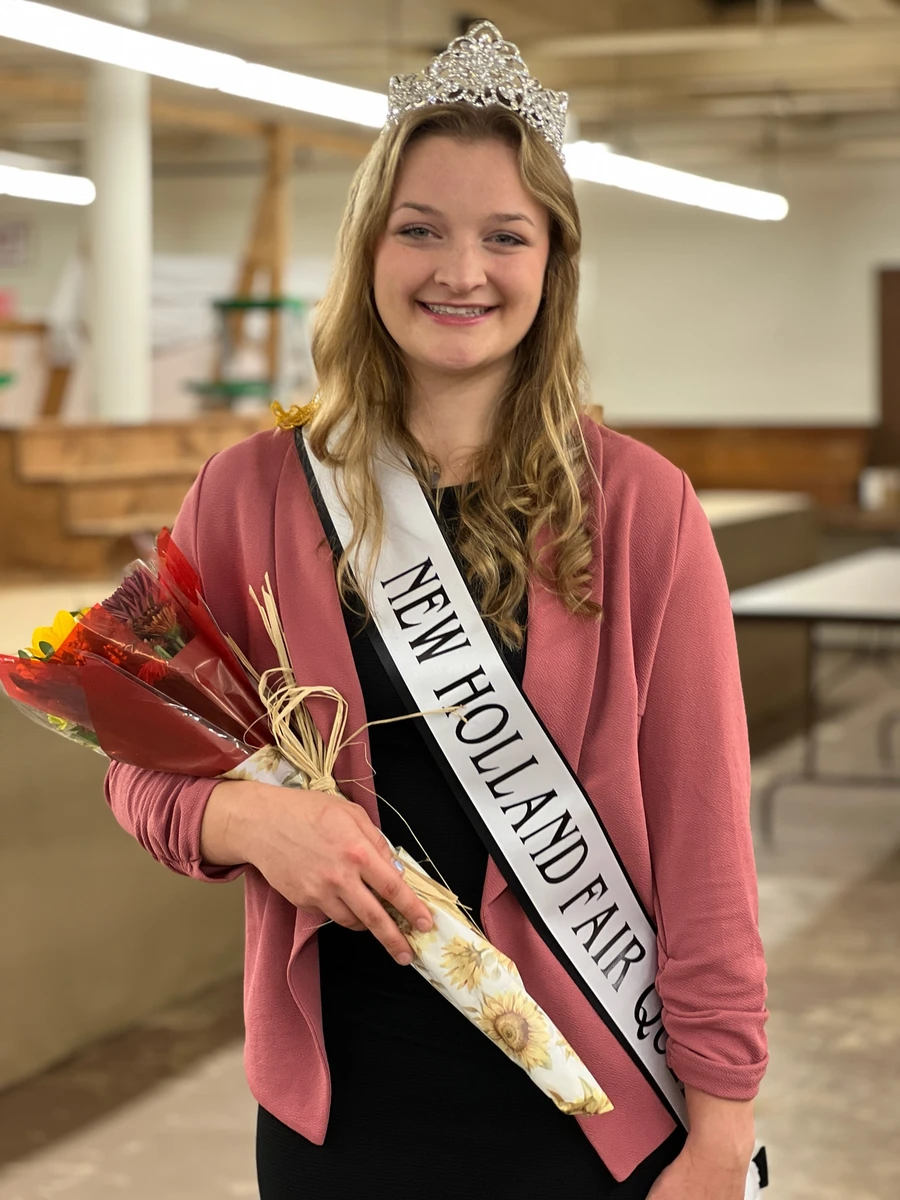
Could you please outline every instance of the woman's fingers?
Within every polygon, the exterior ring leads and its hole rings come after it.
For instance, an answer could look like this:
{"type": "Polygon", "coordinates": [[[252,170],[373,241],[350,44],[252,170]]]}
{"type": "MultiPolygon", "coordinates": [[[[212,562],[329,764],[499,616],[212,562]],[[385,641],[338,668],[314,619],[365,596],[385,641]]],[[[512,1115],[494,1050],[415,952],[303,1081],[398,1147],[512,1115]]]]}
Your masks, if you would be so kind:
{"type": "Polygon", "coordinates": [[[364,931],[366,927],[353,911],[340,899],[335,898],[328,907],[330,911],[325,914],[335,923],[346,929],[354,931],[364,931]]]}
{"type": "Polygon", "coordinates": [[[371,891],[360,884],[343,895],[344,902],[372,934],[380,941],[395,960],[406,966],[412,961],[413,955],[408,942],[398,926],[371,891]]]}
{"type": "Polygon", "coordinates": [[[432,927],[433,921],[429,908],[414,894],[392,861],[386,861],[370,852],[362,853],[359,848],[350,855],[356,868],[337,893],[336,900],[347,907],[378,939],[395,959],[405,965],[412,961],[412,953],[401,928],[380,902],[379,897],[389,903],[396,912],[400,923],[407,922],[410,927],[424,932],[432,927]]]}
{"type": "Polygon", "coordinates": [[[367,865],[363,866],[361,876],[366,885],[401,914],[412,927],[422,932],[429,930],[433,924],[432,914],[427,906],[415,893],[405,880],[402,871],[398,869],[393,859],[387,863],[379,859],[374,859],[367,865]]]}

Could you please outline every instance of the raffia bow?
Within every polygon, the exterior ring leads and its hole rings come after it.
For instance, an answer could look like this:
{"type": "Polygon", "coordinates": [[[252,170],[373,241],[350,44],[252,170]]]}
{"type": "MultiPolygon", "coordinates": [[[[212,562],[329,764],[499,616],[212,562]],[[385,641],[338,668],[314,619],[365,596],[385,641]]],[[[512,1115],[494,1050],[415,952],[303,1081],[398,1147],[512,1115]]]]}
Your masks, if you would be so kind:
{"type": "Polygon", "coordinates": [[[249,590],[280,664],[259,674],[232,637],[228,638],[229,644],[257,685],[259,695],[267,711],[274,744],[283,758],[302,774],[307,789],[340,795],[340,789],[334,777],[334,766],[341,752],[369,727],[431,715],[452,714],[464,717],[460,706],[450,706],[367,723],[346,736],[348,708],[345,698],[335,689],[324,685],[309,686],[297,684],[268,573],[259,599],[251,586],[249,590]],[[327,738],[323,738],[308,706],[308,700],[319,698],[334,702],[335,712],[327,738]]]}

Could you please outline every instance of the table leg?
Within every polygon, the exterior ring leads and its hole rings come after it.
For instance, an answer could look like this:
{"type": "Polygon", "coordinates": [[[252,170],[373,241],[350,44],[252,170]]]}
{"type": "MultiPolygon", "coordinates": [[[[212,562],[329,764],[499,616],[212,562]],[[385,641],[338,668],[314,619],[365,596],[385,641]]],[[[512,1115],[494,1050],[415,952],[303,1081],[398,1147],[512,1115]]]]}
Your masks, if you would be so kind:
{"type": "Polygon", "coordinates": [[[774,778],[763,790],[760,797],[760,816],[762,836],[765,844],[770,847],[774,844],[774,802],[776,792],[789,783],[815,778],[817,757],[816,726],[818,715],[818,701],[816,685],[816,642],[813,622],[806,622],[807,639],[806,654],[806,681],[803,708],[803,755],[801,772],[774,778]]]}
{"type": "Polygon", "coordinates": [[[879,721],[878,728],[878,750],[880,763],[885,770],[890,769],[893,765],[895,760],[894,751],[894,730],[900,726],[900,711],[893,710],[884,714],[879,721]]]}
{"type": "MultiPolygon", "coordinates": [[[[774,806],[776,793],[783,788],[797,783],[812,782],[824,785],[847,787],[898,787],[900,776],[890,774],[876,775],[859,775],[851,773],[820,773],[818,765],[819,750],[817,728],[822,708],[820,698],[818,648],[815,636],[815,621],[804,622],[807,630],[806,684],[803,709],[803,747],[800,768],[776,776],[764,787],[759,797],[760,828],[764,844],[770,847],[774,844],[774,806]]],[[[891,678],[892,653],[876,643],[855,650],[841,668],[828,676],[828,683],[851,673],[854,667],[869,661],[881,668],[891,678]]],[[[888,772],[896,762],[893,745],[895,733],[900,726],[900,710],[894,709],[883,715],[878,724],[878,748],[882,766],[888,772]]]]}

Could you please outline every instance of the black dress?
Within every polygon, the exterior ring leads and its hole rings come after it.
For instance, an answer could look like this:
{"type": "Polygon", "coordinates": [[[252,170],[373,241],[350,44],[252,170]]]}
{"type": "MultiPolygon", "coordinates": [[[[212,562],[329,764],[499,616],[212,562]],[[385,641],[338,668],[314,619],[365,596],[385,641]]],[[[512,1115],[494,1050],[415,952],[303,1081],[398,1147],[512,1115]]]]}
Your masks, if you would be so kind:
{"type": "MultiPolygon", "coordinates": [[[[332,1078],[332,1101],[325,1144],[318,1147],[260,1108],[258,1121],[257,1160],[261,1200],[393,1200],[406,1191],[427,1200],[480,1200],[489,1197],[529,1200],[557,1195],[563,1182],[567,1193],[597,1200],[643,1200],[658,1174],[680,1150],[680,1137],[675,1134],[623,1184],[617,1184],[572,1118],[559,1112],[526,1075],[414,971],[397,965],[373,936],[330,924],[318,933],[325,1044],[332,1078]]],[[[413,721],[371,728],[371,756],[379,798],[379,816],[386,836],[421,860],[422,855],[395,809],[402,813],[454,891],[477,914],[487,863],[486,849],[447,786],[413,721]]],[[[369,721],[402,715],[403,705],[354,613],[344,612],[369,721]]],[[[452,541],[458,502],[454,488],[443,491],[441,513],[452,541]]],[[[511,672],[521,683],[525,654],[502,649],[511,672]]]]}

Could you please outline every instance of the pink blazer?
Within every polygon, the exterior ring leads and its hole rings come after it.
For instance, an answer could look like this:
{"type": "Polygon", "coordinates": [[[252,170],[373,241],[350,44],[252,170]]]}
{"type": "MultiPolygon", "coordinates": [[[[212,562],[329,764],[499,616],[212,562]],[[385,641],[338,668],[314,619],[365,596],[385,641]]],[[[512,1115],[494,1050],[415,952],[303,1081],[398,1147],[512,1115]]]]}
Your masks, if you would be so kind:
{"type": "MultiPolygon", "coordinates": [[[[757,926],[757,892],[748,816],[750,782],[747,735],[728,591],[707,520],[684,474],[644,445],[586,421],[585,431],[603,490],[594,593],[606,611],[602,625],[572,615],[540,584],[531,587],[524,690],[593,800],[658,931],[659,975],[670,1066],[685,1083],[722,1098],[752,1099],[765,1070],[765,968],[757,926]]],[[[290,433],[260,433],[208,461],[186,499],[174,532],[179,543],[198,568],[213,612],[260,670],[276,663],[247,595],[270,572],[298,678],[337,687],[349,701],[349,730],[367,720],[326,545],[290,433]]],[[[244,871],[246,884],[245,1057],[249,1085],[260,1104],[317,1144],[326,1137],[331,1085],[323,1041],[315,927],[321,916],[297,911],[250,866],[220,871],[201,862],[199,836],[203,810],[215,782],[113,764],[107,777],[107,798],[118,821],[171,870],[203,880],[228,880],[244,871]]],[[[517,962],[529,990],[569,1039],[615,1102],[613,1114],[576,1119],[615,1177],[621,1180],[673,1130],[672,1121],[629,1058],[536,933],[492,861],[487,869],[481,918],[488,937],[517,962]]],[[[378,821],[364,736],[336,764],[347,795],[378,821]]]]}

